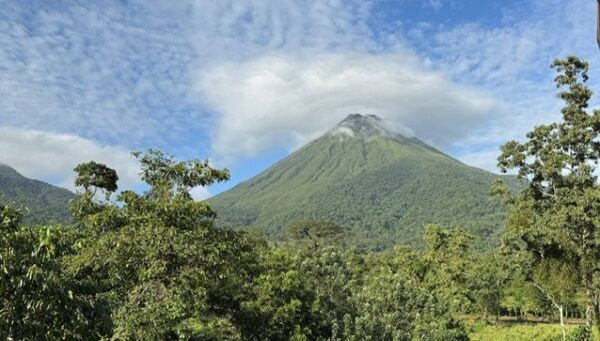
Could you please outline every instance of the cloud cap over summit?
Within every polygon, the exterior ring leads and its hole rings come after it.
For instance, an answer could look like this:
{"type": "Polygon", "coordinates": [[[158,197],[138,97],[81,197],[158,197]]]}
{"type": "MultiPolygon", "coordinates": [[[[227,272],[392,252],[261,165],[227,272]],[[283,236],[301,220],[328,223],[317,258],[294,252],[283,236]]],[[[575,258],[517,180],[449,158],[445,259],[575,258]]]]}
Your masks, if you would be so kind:
{"type": "Polygon", "coordinates": [[[401,132],[396,132],[390,125],[390,124],[376,115],[372,114],[362,115],[364,114],[355,113],[349,115],[332,129],[329,132],[330,135],[342,135],[364,139],[370,139],[381,136],[393,138],[399,140],[403,140],[412,137],[412,133],[405,129],[401,132]]]}

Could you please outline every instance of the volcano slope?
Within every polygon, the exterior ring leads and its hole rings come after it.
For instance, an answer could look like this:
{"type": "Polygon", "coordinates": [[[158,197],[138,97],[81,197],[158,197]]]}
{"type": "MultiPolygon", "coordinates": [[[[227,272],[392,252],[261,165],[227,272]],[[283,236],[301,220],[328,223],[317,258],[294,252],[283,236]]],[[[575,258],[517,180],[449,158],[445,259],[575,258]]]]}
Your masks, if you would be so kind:
{"type": "Polygon", "coordinates": [[[406,137],[385,127],[377,116],[352,114],[331,130],[258,175],[209,200],[218,215],[220,224],[236,228],[254,228],[262,231],[269,240],[285,240],[287,227],[295,221],[310,219],[332,221],[348,229],[354,246],[367,250],[382,250],[399,243],[420,243],[424,224],[434,223],[453,228],[461,228],[477,237],[478,246],[495,246],[503,230],[505,211],[498,199],[490,197],[489,190],[494,179],[501,178],[512,187],[519,187],[516,177],[500,176],[466,165],[413,137],[406,137]]]}
{"type": "Polygon", "coordinates": [[[10,204],[22,210],[24,214],[25,222],[37,224],[64,223],[71,222],[71,216],[68,209],[68,201],[73,198],[74,194],[66,189],[50,185],[44,182],[27,178],[20,174],[13,168],[0,163],[0,205],[10,204]]]}

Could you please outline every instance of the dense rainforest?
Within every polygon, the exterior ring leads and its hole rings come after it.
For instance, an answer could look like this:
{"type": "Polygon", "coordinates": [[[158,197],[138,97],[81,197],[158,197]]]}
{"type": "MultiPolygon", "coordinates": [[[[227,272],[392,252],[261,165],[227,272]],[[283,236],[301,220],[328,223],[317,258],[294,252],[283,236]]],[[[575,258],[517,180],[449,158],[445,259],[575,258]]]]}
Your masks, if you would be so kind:
{"type": "Polygon", "coordinates": [[[9,205],[0,205],[0,338],[11,340],[453,340],[477,339],[472,320],[489,325],[505,319],[521,320],[560,321],[562,327],[548,339],[592,340],[592,326],[600,323],[600,232],[600,189],[595,173],[600,154],[600,111],[586,112],[592,93],[585,85],[588,64],[573,57],[554,62],[561,97],[565,102],[562,121],[533,128],[523,143],[511,141],[502,146],[499,162],[502,171],[515,170],[528,186],[515,194],[500,180],[491,188],[491,194],[509,209],[500,247],[485,250],[475,247],[478,238],[460,229],[428,224],[423,228],[422,247],[399,245],[379,253],[367,252],[348,243],[348,229],[333,222],[315,219],[297,221],[288,228],[285,243],[270,245],[256,229],[234,230],[215,225],[216,214],[207,202],[193,201],[189,190],[229,179],[229,171],[212,168],[205,160],[178,161],[156,150],[133,154],[141,164],[141,178],[149,187],[144,194],[127,191],[117,194],[118,174],[106,165],[90,161],[75,167],[78,194],[69,204],[73,220],[71,224],[34,225],[22,222],[23,213],[9,205]],[[578,322],[579,328],[565,327],[565,321],[578,322]]]}

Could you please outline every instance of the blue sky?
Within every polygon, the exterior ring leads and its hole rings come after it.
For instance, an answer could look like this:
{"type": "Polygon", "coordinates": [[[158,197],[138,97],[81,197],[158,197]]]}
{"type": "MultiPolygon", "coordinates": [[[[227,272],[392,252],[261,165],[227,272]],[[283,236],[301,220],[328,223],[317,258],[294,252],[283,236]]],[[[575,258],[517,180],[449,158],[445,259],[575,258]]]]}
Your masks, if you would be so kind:
{"type": "Polygon", "coordinates": [[[497,1],[475,0],[291,0],[101,1],[0,1],[0,161],[13,166],[26,175],[71,188],[73,165],[95,158],[118,169],[124,189],[137,187],[137,164],[128,156],[129,151],[156,147],[182,158],[208,158],[217,166],[232,170],[232,182],[195,191],[198,198],[215,194],[255,174],[322,133],[353,112],[376,113],[398,129],[409,132],[466,163],[494,171],[498,146],[509,139],[521,139],[533,125],[557,119],[560,102],[554,97],[553,75],[548,66],[553,58],[574,54],[591,61],[591,89],[598,89],[600,55],[594,38],[595,0],[519,0],[497,1]]]}

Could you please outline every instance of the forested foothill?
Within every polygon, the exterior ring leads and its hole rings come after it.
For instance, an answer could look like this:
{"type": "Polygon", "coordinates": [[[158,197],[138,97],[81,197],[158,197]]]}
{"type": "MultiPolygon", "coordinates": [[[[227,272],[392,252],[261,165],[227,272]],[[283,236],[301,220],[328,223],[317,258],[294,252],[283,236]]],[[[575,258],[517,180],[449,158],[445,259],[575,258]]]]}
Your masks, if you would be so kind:
{"type": "Polygon", "coordinates": [[[527,184],[516,193],[499,181],[489,192],[509,210],[502,239],[496,247],[480,248],[480,237],[461,230],[428,223],[420,232],[422,242],[416,246],[401,244],[377,253],[357,248],[348,229],[333,222],[315,219],[300,219],[288,227],[286,242],[269,243],[257,229],[235,230],[215,225],[216,214],[207,202],[193,200],[190,190],[230,179],[228,171],[213,168],[204,160],[176,161],[172,156],[153,150],[134,154],[141,166],[140,178],[149,186],[143,194],[127,191],[117,193],[118,174],[109,166],[91,161],[75,167],[78,195],[69,203],[73,224],[36,225],[22,221],[23,213],[9,205],[0,205],[0,340],[461,340],[507,339],[591,340],[600,325],[600,190],[596,174],[600,155],[600,111],[587,109],[592,93],[586,86],[588,64],[574,57],[553,62],[560,99],[565,101],[560,122],[534,127],[523,142],[510,141],[502,146],[498,164],[503,172],[515,171],[527,184]],[[508,329],[527,326],[526,322],[538,325],[512,334],[508,329]]]}

